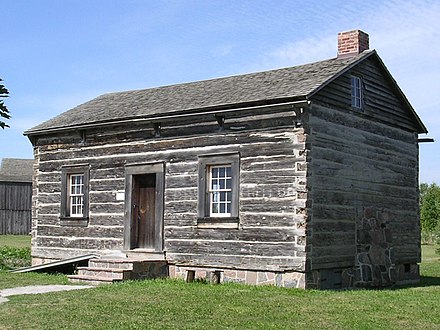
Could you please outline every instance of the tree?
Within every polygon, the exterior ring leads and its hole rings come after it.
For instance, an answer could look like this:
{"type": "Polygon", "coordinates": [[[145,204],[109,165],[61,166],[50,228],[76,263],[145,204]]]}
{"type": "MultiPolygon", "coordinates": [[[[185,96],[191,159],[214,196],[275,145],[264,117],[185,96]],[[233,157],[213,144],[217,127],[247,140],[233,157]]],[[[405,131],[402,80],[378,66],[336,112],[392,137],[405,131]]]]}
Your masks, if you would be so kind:
{"type": "Polygon", "coordinates": [[[428,190],[429,186],[429,184],[425,183],[421,183],[419,188],[420,194],[419,202],[420,206],[423,205],[424,199],[428,190]]]}
{"type": "MultiPolygon", "coordinates": [[[[10,117],[9,111],[5,104],[4,105],[4,100],[1,99],[3,98],[7,98],[9,93],[6,87],[1,83],[2,79],[0,77],[0,118],[10,119],[11,115],[10,117]]],[[[6,127],[10,127],[4,121],[0,120],[0,126],[3,130],[6,127]]]]}
{"type": "Polygon", "coordinates": [[[420,188],[421,195],[420,199],[421,203],[420,213],[421,221],[421,226],[422,230],[430,233],[434,233],[438,229],[440,225],[440,187],[434,183],[430,185],[422,184],[420,188]]]}

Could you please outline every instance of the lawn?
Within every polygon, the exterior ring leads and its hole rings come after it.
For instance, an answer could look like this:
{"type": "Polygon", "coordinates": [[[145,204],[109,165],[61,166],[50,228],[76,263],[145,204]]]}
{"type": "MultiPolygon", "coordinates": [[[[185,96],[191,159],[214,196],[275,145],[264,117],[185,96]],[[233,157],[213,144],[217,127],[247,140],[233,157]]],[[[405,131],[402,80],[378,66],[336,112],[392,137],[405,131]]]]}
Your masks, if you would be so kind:
{"type": "MultiPolygon", "coordinates": [[[[380,290],[328,291],[307,291],[264,286],[257,287],[233,284],[213,285],[170,280],[131,282],[101,286],[94,289],[33,295],[11,296],[9,302],[0,305],[0,329],[50,329],[54,328],[71,329],[202,329],[290,329],[300,327],[306,329],[440,329],[440,257],[434,254],[433,246],[423,246],[424,261],[421,266],[423,278],[421,284],[414,287],[380,290]]],[[[65,283],[65,276],[51,276],[39,274],[18,274],[0,273],[0,289],[16,285],[49,283],[60,284],[65,283]]]]}
{"type": "Polygon", "coordinates": [[[31,245],[31,236],[29,235],[0,235],[0,247],[6,246],[14,248],[23,248],[30,247],[31,245]]]}

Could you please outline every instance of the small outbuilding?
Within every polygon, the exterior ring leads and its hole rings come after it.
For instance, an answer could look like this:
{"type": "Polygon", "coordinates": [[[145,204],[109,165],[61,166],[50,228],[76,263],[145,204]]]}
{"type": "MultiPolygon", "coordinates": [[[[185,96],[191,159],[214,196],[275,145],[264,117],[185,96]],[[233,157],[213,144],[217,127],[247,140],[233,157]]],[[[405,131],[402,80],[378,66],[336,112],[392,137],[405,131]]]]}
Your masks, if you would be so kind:
{"type": "Polygon", "coordinates": [[[32,189],[33,159],[22,159],[4,158],[1,163],[0,170],[0,235],[14,234],[17,235],[28,235],[31,230],[32,189]]]}
{"type": "MultiPolygon", "coordinates": [[[[342,288],[358,286],[385,286],[419,281],[420,243],[418,173],[418,134],[427,130],[375,50],[369,50],[369,38],[366,33],[356,30],[338,34],[338,54],[336,58],[288,68],[141,90],[105,94],[72,109],[25,132],[34,145],[35,165],[32,254],[34,264],[93,253],[142,262],[148,260],[161,261],[159,271],[173,277],[198,276],[203,273],[216,274],[219,280],[303,288],[342,288]]],[[[84,273],[83,280],[99,265],[96,261],[84,273]]]]}

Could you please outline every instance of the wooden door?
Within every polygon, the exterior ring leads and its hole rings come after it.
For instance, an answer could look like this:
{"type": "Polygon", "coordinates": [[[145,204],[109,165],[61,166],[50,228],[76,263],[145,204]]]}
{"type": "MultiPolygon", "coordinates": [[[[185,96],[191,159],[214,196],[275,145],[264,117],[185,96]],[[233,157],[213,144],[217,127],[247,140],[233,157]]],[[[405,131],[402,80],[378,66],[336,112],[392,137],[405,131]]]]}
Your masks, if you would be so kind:
{"type": "Polygon", "coordinates": [[[156,193],[156,174],[150,174],[134,175],[133,178],[132,205],[132,248],[138,248],[153,249],[157,247],[158,229],[156,211],[157,198],[156,193]]]}

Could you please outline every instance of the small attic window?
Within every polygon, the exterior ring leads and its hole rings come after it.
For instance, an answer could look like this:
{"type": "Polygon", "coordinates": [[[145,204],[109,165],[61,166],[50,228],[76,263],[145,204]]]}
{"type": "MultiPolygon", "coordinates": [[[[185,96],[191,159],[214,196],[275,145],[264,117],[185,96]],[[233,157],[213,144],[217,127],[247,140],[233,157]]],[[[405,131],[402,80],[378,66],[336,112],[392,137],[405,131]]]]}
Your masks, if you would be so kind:
{"type": "Polygon", "coordinates": [[[351,106],[357,109],[362,109],[363,100],[362,87],[362,81],[360,77],[356,76],[351,76],[351,106]]]}

